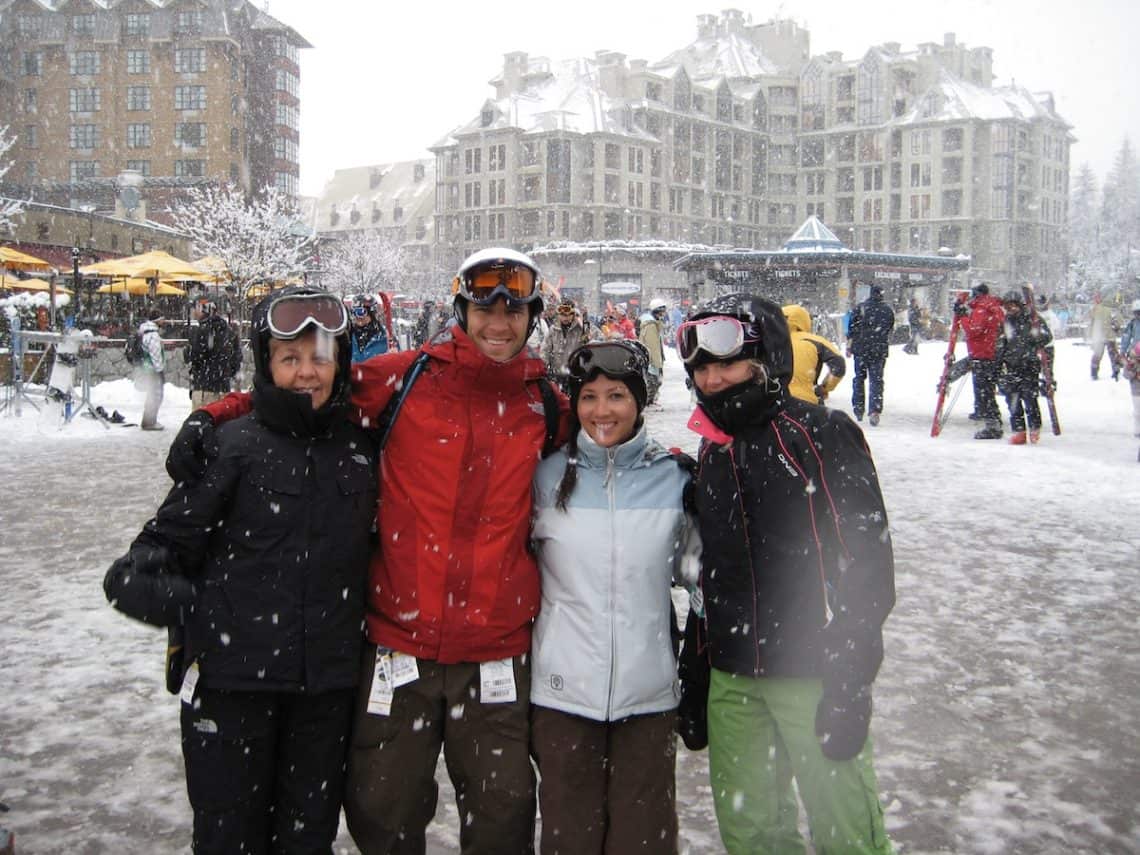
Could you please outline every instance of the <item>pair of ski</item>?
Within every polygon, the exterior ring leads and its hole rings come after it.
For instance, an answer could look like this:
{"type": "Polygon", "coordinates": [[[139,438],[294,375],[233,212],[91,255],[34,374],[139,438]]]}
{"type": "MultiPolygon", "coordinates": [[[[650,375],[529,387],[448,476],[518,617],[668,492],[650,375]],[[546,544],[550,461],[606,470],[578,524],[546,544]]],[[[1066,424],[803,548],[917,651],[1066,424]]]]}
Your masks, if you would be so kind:
{"type": "MultiPolygon", "coordinates": [[[[945,407],[948,392],[953,381],[952,370],[955,364],[954,353],[961,323],[962,314],[955,310],[948,338],[948,348],[944,360],[944,368],[937,387],[937,401],[931,431],[932,438],[939,436],[949,414],[949,408],[945,407]]],[[[1045,395],[1053,435],[1061,435],[1061,429],[1056,407],[1054,393],[1056,385],[1054,380],[1052,362],[1047,348],[1039,347],[1036,352],[1040,361],[1045,395]]],[[[1022,287],[1023,296],[1031,321],[1031,326],[1035,334],[1041,330],[1041,321],[1036,310],[1036,303],[1032,284],[1028,284],[1022,287]]],[[[968,293],[964,292],[957,297],[957,303],[964,306],[968,297],[968,293]]]]}

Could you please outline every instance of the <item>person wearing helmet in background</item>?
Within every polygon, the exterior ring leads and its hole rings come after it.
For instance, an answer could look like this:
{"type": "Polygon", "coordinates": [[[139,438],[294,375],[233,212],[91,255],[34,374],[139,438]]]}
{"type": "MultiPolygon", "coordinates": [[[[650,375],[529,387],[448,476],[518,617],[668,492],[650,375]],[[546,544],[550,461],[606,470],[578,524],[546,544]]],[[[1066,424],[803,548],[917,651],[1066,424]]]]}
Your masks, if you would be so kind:
{"type": "Polygon", "coordinates": [[[638,341],[592,342],[572,352],[568,362],[572,422],[567,445],[540,463],[534,479],[535,510],[532,539],[542,578],[542,605],[535,625],[532,649],[532,744],[541,779],[542,852],[599,855],[606,853],[676,853],[675,781],[677,692],[671,587],[674,580],[695,582],[699,540],[685,503],[692,461],[672,454],[648,436],[643,414],[648,401],[647,354],[638,341]],[[692,567],[691,578],[684,580],[682,563],[692,567]]]}
{"type": "Polygon", "coordinates": [[[541,352],[549,375],[557,381],[564,391],[568,391],[568,361],[570,354],[588,341],[584,325],[573,300],[567,297],[561,299],[555,313],[555,319],[542,343],[541,352]]]}
{"type": "Polygon", "coordinates": [[[1140,298],[1131,303],[1132,317],[1124,327],[1120,343],[1120,351],[1123,356],[1123,371],[1125,378],[1130,381],[1130,387],[1134,420],[1133,425],[1134,436],[1140,437],[1140,298]]]}
{"type": "Polygon", "coordinates": [[[182,665],[168,675],[177,694],[181,685],[181,733],[188,795],[193,811],[193,852],[330,852],[338,829],[361,648],[367,573],[376,500],[375,442],[349,419],[349,345],[345,307],[334,295],[303,287],[277,291],[254,307],[250,345],[255,361],[251,413],[217,428],[213,459],[202,478],[177,482],[124,556],[113,563],[104,580],[105,595],[118,610],[147,623],[175,628],[183,637],[182,665]]]}
{"type": "Polygon", "coordinates": [[[799,305],[792,304],[783,306],[782,310],[789,327],[793,352],[793,372],[789,387],[791,395],[810,403],[825,404],[828,394],[835,389],[846,373],[846,362],[838,346],[825,338],[812,332],[812,319],[807,309],[799,305]],[[827,375],[823,376],[823,369],[827,368],[827,375]]]}
{"type": "Polygon", "coordinates": [[[1049,346],[1052,341],[1051,331],[1040,318],[1034,323],[1024,303],[1024,294],[1018,290],[1010,290],[1001,298],[1006,318],[995,348],[995,360],[998,372],[997,386],[1006,398],[1012,433],[1010,444],[1020,445],[1039,442],[1042,419],[1038,399],[1041,383],[1041,362],[1038,351],[1049,346]]]}
{"type": "MultiPolygon", "coordinates": [[[[539,573],[529,546],[532,477],[542,453],[555,437],[564,441],[567,399],[547,381],[544,362],[527,351],[525,343],[542,308],[540,270],[528,256],[510,249],[490,247],[465,259],[453,282],[455,324],[430,339],[419,351],[392,352],[352,366],[352,416],[361,425],[376,426],[397,394],[401,403],[381,455],[377,538],[369,570],[365,647],[347,776],[345,810],[350,834],[362,852],[422,851],[437,802],[436,763],[441,747],[456,794],[463,852],[524,852],[532,850],[535,819],[535,782],[529,754],[530,631],[539,606],[539,573]]],[[[192,478],[217,421],[244,410],[243,396],[233,395],[189,417],[171,449],[166,468],[175,478],[192,478]]]]}
{"type": "Polygon", "coordinates": [[[711,787],[722,841],[731,855],[803,850],[791,780],[795,777],[816,852],[891,853],[879,803],[869,735],[873,684],[883,658],[882,626],[894,605],[894,562],[888,520],[871,455],[859,427],[845,413],[804,403],[788,393],[794,358],[787,324],[778,304],[746,294],[730,294],[705,303],[677,330],[678,352],[694,384],[698,405],[688,425],[702,437],[693,489],[702,545],[700,593],[689,613],[681,666],[703,659],[710,667],[706,701],[682,683],[681,724],[706,716],[711,787]]]}
{"type": "Polygon", "coordinates": [[[650,300],[649,309],[640,319],[641,323],[638,338],[649,353],[648,386],[648,406],[654,409],[661,409],[656,400],[662,383],[664,360],[665,321],[667,310],[666,301],[660,297],[650,300]]]}
{"type": "Polygon", "coordinates": [[[382,309],[371,295],[360,294],[353,297],[351,308],[352,326],[351,330],[352,350],[352,362],[356,363],[387,352],[389,347],[387,330],[382,322],[382,309]]]}

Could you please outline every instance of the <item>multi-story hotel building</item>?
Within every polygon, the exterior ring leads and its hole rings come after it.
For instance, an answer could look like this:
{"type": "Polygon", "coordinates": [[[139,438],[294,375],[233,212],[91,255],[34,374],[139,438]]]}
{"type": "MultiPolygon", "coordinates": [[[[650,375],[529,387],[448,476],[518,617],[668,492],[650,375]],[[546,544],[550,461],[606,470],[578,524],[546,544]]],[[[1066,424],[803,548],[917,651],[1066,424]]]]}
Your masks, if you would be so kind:
{"type": "Polygon", "coordinates": [[[608,51],[558,64],[520,52],[508,54],[478,115],[430,148],[436,156],[436,268],[451,271],[470,250],[496,242],[526,249],[562,241],[673,241],[768,249],[777,248],[809,214],[817,214],[851,248],[904,253],[948,252],[973,256],[973,276],[1006,284],[1032,278],[1053,290],[1065,277],[1070,128],[1055,112],[1051,96],[1013,87],[994,87],[989,48],[967,48],[948,33],[941,44],[924,44],[909,53],[890,43],[871,48],[860,60],[845,61],[836,53],[811,58],[808,33],[790,20],[751,25],[738,10],[699,17],[696,41],[653,64],[608,51]]]}
{"type": "MultiPolygon", "coordinates": [[[[109,209],[120,174],[138,173],[152,200],[160,189],[204,182],[236,182],[254,194],[269,184],[295,196],[299,173],[299,49],[310,47],[299,34],[245,0],[8,0],[0,3],[0,111],[15,138],[6,184],[26,196],[59,204],[109,209]]],[[[151,204],[148,216],[159,219],[162,206],[151,204]]]]}

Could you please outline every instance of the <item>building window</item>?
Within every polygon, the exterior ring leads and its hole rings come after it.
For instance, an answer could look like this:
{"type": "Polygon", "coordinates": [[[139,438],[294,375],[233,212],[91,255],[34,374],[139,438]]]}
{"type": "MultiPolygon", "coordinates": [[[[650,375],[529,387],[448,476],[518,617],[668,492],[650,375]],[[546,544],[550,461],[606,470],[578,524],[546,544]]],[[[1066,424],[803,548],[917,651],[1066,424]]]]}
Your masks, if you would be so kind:
{"type": "Polygon", "coordinates": [[[607,203],[620,203],[620,187],[619,176],[607,173],[604,177],[604,201],[607,203]]]}
{"type": "Polygon", "coordinates": [[[176,86],[174,90],[174,109],[179,110],[197,110],[204,109],[206,105],[206,86],[176,86]]]}
{"type": "Polygon", "coordinates": [[[100,54],[96,51],[74,51],[69,53],[69,69],[71,75],[91,76],[100,73],[100,54]]]}
{"type": "Polygon", "coordinates": [[[464,154],[465,174],[477,174],[481,172],[481,158],[482,150],[479,148],[465,150],[464,154]]]}
{"type": "Polygon", "coordinates": [[[960,128],[947,128],[942,130],[942,149],[945,152],[958,151],[962,150],[963,140],[963,130],[960,128]]]}
{"type": "Polygon", "coordinates": [[[875,167],[865,167],[863,170],[863,191],[877,191],[883,189],[883,176],[882,167],[877,166],[875,167]]]}
{"type": "MultiPolygon", "coordinates": [[[[276,124],[282,126],[295,130],[299,130],[299,113],[296,107],[280,103],[276,105],[276,124]]],[[[232,112],[237,113],[236,105],[236,101],[232,112]]]]}
{"type": "Polygon", "coordinates": [[[123,25],[123,34],[126,36],[145,36],[149,34],[150,30],[150,18],[149,14],[143,13],[129,13],[124,16],[123,25]]]}
{"type": "Polygon", "coordinates": [[[295,97],[299,96],[299,80],[296,75],[288,71],[279,68],[275,73],[275,90],[285,92],[295,97]]]}
{"type": "Polygon", "coordinates": [[[824,143],[822,139],[807,139],[802,142],[801,149],[802,166],[806,167],[819,166],[823,164],[824,160],[824,143]]]}
{"type": "Polygon", "coordinates": [[[146,177],[151,176],[151,162],[148,160],[128,160],[126,163],[126,170],[137,172],[146,177]]]}
{"type": "Polygon", "coordinates": [[[177,13],[175,28],[175,32],[183,34],[195,33],[199,31],[202,25],[203,16],[201,10],[184,10],[177,13]]]}
{"type": "Polygon", "coordinates": [[[150,53],[146,50],[128,50],[126,57],[127,74],[150,74],[150,53]]]}
{"type": "Polygon", "coordinates": [[[77,35],[88,36],[94,35],[95,27],[95,15],[91,13],[74,15],[71,20],[72,32],[77,35]]]}
{"type": "Polygon", "coordinates": [[[929,155],[931,152],[931,130],[923,130],[921,131],[911,131],[910,136],[911,140],[910,151],[911,155],[929,155]]]}
{"type": "Polygon", "coordinates": [[[144,123],[135,123],[127,125],[127,146],[130,148],[149,148],[151,144],[151,125],[144,123]]]}
{"type": "Polygon", "coordinates": [[[23,54],[23,74],[26,76],[41,76],[43,67],[43,54],[39,51],[30,51],[23,54]]]}
{"type": "Polygon", "coordinates": [[[298,180],[296,176],[287,172],[276,172],[275,177],[274,186],[281,192],[294,197],[298,192],[298,180]]]}
{"type": "Polygon", "coordinates": [[[204,176],[205,172],[205,161],[201,160],[176,160],[174,165],[175,169],[175,177],[186,178],[199,178],[204,176]]]}
{"type": "Polygon", "coordinates": [[[947,190],[942,193],[941,215],[945,217],[961,215],[962,190],[947,190]]]}
{"type": "Polygon", "coordinates": [[[641,148],[631,147],[628,150],[628,171],[634,173],[644,173],[644,152],[641,148]]]}
{"type": "Polygon", "coordinates": [[[94,149],[97,144],[97,126],[93,124],[80,124],[78,125],[71,125],[69,131],[69,141],[71,149],[94,149]]]}
{"type": "Polygon", "coordinates": [[[464,208],[475,208],[482,207],[481,196],[481,182],[469,182],[464,185],[464,208]]]}
{"type": "Polygon", "coordinates": [[[83,180],[97,177],[98,173],[98,161],[70,161],[69,168],[70,182],[75,183],[83,180]]]}
{"type": "Polygon", "coordinates": [[[962,159],[957,156],[952,158],[943,158],[942,163],[942,184],[957,184],[962,182],[962,159]]]}
{"type": "Polygon", "coordinates": [[[36,89],[25,89],[23,93],[23,103],[25,112],[36,112],[38,104],[37,91],[36,89]]]}
{"type": "Polygon", "coordinates": [[[174,140],[176,145],[180,145],[185,148],[195,148],[205,145],[206,139],[206,125],[202,123],[179,123],[175,124],[174,140]]]}
{"type": "Polygon", "coordinates": [[[931,185],[932,171],[932,167],[930,162],[918,164],[911,164],[910,169],[910,187],[925,187],[931,185]]]}
{"type": "Polygon", "coordinates": [[[71,88],[69,92],[69,112],[94,112],[99,111],[101,102],[100,92],[99,88],[71,88]]]}
{"type": "Polygon", "coordinates": [[[19,38],[26,41],[38,39],[41,34],[42,21],[39,15],[21,15],[16,18],[16,33],[19,38]]]}
{"type": "Polygon", "coordinates": [[[488,146],[488,167],[489,171],[500,171],[506,169],[506,148],[505,144],[498,144],[488,146]]]}
{"type": "Polygon", "coordinates": [[[541,200],[542,190],[542,181],[541,176],[525,176],[523,180],[523,202],[537,202],[541,200]]]}
{"type": "Polygon", "coordinates": [[[150,87],[146,86],[129,86],[127,89],[127,111],[149,111],[151,108],[151,100],[150,87]]]}
{"type": "Polygon", "coordinates": [[[240,145],[240,134],[239,129],[235,127],[236,128],[230,128],[229,143],[229,150],[232,152],[238,152],[240,145]]]}
{"type": "Polygon", "coordinates": [[[522,143],[522,167],[540,165],[541,150],[540,143],[534,140],[529,140],[522,143]]]}
{"type": "Polygon", "coordinates": [[[619,145],[611,143],[606,143],[604,154],[604,165],[606,169],[619,170],[621,167],[621,161],[620,154],[621,150],[619,145]]]}
{"type": "Polygon", "coordinates": [[[33,149],[38,148],[38,127],[35,125],[26,125],[20,139],[24,147],[33,149]]]}
{"type": "Polygon", "coordinates": [[[174,51],[174,59],[175,71],[179,73],[199,73],[205,71],[205,48],[190,48],[188,49],[178,49],[174,51]]]}
{"type": "Polygon", "coordinates": [[[855,188],[854,168],[841,168],[836,171],[837,181],[836,192],[854,192],[855,188]]]}

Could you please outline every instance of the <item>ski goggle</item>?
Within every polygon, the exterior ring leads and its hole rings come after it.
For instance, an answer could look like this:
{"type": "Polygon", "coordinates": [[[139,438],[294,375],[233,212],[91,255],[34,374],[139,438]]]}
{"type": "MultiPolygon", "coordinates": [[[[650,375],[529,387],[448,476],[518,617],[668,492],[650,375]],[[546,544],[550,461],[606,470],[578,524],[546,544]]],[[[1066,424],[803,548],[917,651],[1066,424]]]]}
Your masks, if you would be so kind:
{"type": "Polygon", "coordinates": [[[363,305],[359,305],[352,308],[352,315],[357,318],[364,317],[369,314],[369,308],[363,305]]]}
{"type": "Polygon", "coordinates": [[[756,341],[746,337],[744,324],[738,318],[727,316],[715,316],[707,318],[684,322],[677,328],[677,342],[678,352],[685,364],[690,364],[696,360],[701,351],[714,359],[728,359],[740,353],[746,341],[756,341]]]}
{"type": "Polygon", "coordinates": [[[347,314],[343,303],[331,294],[301,294],[285,296],[273,302],[268,309],[268,325],[270,332],[275,338],[288,340],[297,337],[307,326],[312,325],[333,335],[339,334],[346,329],[348,322],[347,314]]]}
{"type": "Polygon", "coordinates": [[[581,381],[587,381],[592,373],[599,371],[610,376],[618,376],[643,373],[647,363],[646,356],[633,346],[614,342],[589,343],[573,351],[568,359],[567,368],[570,378],[581,381]]]}
{"type": "Polygon", "coordinates": [[[527,266],[511,263],[497,263],[478,266],[456,277],[453,282],[452,293],[461,295],[472,303],[483,306],[489,305],[501,297],[506,299],[509,303],[522,304],[529,303],[540,296],[535,271],[527,266]]]}

